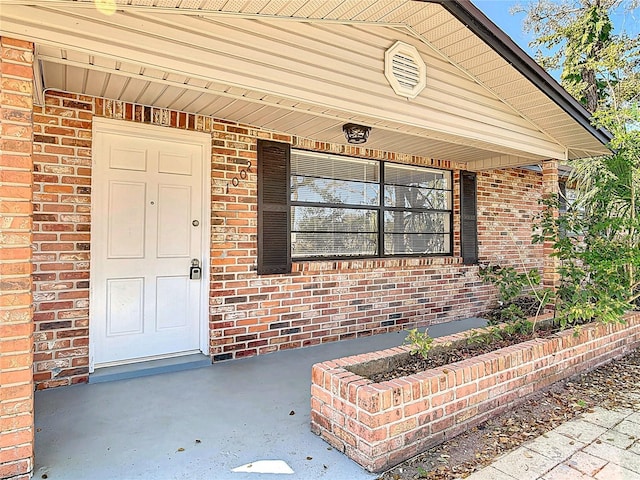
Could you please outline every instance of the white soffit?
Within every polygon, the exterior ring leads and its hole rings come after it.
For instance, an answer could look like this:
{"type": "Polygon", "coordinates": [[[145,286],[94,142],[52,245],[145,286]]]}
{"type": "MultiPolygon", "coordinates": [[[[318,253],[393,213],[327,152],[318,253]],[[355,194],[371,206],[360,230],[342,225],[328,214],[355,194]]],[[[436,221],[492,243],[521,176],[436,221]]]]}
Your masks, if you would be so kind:
{"type": "Polygon", "coordinates": [[[0,32],[35,41],[46,87],[204,114],[324,141],[343,143],[341,123],[353,122],[373,126],[368,147],[461,162],[489,169],[493,159],[526,165],[550,157],[561,158],[605,153],[603,146],[548,97],[439,4],[406,0],[290,0],[219,1],[215,0],[114,0],[118,11],[113,15],[93,14],[93,0],[3,0],[3,21],[0,32]],[[418,71],[425,62],[430,74],[424,90],[419,79],[414,88],[420,90],[412,99],[410,110],[390,87],[385,76],[384,53],[399,40],[419,53],[410,55],[418,71]],[[88,24],[86,32],[73,30],[76,22],[88,24]],[[100,53],[92,47],[105,46],[100,53]],[[296,71],[297,76],[283,74],[296,71]]]}

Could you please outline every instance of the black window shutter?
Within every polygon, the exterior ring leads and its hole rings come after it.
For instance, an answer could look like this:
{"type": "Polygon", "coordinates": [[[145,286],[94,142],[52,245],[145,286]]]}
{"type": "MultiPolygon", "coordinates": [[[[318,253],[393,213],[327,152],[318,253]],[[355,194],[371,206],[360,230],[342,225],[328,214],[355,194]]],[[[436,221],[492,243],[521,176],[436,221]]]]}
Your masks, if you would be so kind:
{"type": "Polygon", "coordinates": [[[278,274],[291,272],[291,252],[289,214],[290,144],[263,140],[258,140],[257,146],[258,176],[257,192],[258,198],[258,251],[257,274],[278,274]]]}
{"type": "Polygon", "coordinates": [[[472,172],[461,172],[460,186],[461,190],[460,196],[461,200],[461,254],[465,265],[478,264],[477,214],[476,174],[472,172]]]}

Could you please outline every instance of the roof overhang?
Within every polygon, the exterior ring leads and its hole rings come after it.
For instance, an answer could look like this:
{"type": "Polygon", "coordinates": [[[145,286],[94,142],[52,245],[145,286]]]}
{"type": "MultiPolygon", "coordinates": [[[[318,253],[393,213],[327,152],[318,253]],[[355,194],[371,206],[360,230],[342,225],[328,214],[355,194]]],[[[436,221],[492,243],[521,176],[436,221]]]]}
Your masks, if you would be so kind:
{"type": "Polygon", "coordinates": [[[0,0],[3,18],[0,33],[36,43],[36,63],[43,89],[54,89],[203,114],[329,143],[345,143],[341,128],[344,123],[357,123],[373,127],[368,148],[452,161],[469,170],[529,165],[551,158],[562,160],[607,154],[608,133],[590,126],[590,115],[508,37],[468,1],[356,0],[256,0],[239,2],[207,0],[116,0],[117,11],[109,16],[97,10],[92,0],[0,0]],[[413,100],[396,95],[384,76],[384,53],[398,40],[414,46],[427,64],[427,87],[413,100]]]}
{"type": "Polygon", "coordinates": [[[609,143],[612,138],[610,132],[593,126],[591,116],[587,110],[573,97],[517,44],[474,5],[470,1],[424,0],[425,1],[437,1],[457,18],[466,25],[482,40],[489,45],[506,61],[513,66],[524,76],[528,78],[555,103],[560,107],[586,130],[603,144],[609,143]]]}

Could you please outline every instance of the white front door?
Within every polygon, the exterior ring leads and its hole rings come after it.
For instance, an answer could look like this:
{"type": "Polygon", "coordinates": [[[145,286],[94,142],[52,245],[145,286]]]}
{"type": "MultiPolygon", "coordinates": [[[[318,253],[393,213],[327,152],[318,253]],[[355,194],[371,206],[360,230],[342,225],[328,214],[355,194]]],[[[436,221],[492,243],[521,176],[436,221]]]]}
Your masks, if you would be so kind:
{"type": "Polygon", "coordinates": [[[167,356],[198,352],[201,348],[201,324],[206,314],[203,298],[208,283],[204,275],[199,279],[190,279],[190,268],[195,260],[202,267],[206,259],[203,230],[206,226],[205,178],[210,141],[209,136],[165,128],[99,120],[94,123],[94,146],[92,211],[90,336],[92,349],[91,368],[167,356]]]}

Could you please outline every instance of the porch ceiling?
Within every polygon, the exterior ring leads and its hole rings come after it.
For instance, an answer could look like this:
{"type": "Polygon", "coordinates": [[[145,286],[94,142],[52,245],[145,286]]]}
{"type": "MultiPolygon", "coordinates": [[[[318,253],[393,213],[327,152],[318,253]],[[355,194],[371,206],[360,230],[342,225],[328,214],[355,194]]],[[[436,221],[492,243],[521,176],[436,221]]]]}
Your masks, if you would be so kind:
{"type": "Polygon", "coordinates": [[[455,13],[437,3],[403,0],[116,0],[117,11],[109,16],[97,11],[92,0],[1,0],[3,21],[0,30],[4,34],[34,41],[44,89],[54,89],[209,115],[330,143],[345,143],[340,127],[348,121],[373,126],[367,147],[465,163],[469,170],[533,164],[547,158],[574,158],[607,153],[600,140],[531,80],[471,30],[455,13]],[[383,78],[383,52],[398,39],[415,45],[427,64],[427,87],[414,101],[397,97],[383,78]]]}

